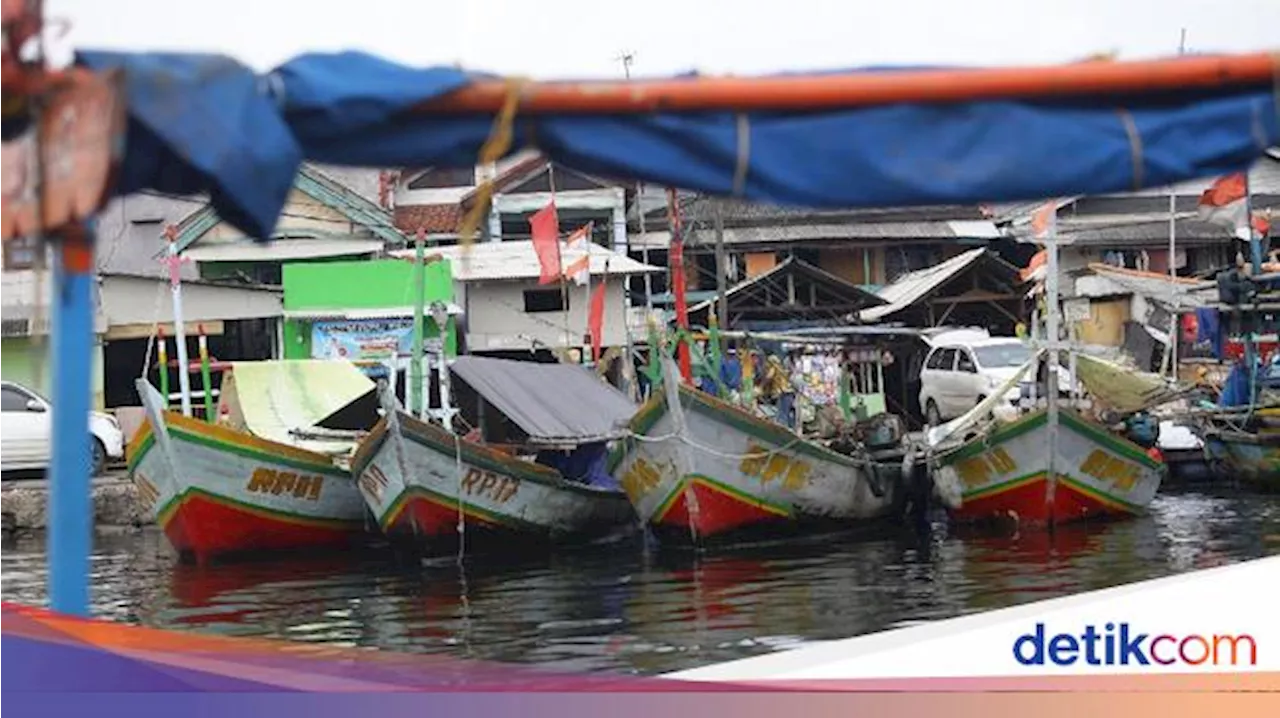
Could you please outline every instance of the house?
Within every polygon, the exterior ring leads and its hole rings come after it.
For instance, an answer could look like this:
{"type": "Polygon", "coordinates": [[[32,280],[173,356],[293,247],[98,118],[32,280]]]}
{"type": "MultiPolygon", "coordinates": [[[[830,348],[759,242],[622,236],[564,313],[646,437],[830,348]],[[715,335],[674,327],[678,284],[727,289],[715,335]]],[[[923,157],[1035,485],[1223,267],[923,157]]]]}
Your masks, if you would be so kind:
{"type": "MultiPolygon", "coordinates": [[[[104,337],[105,398],[108,406],[135,405],[139,402],[133,384],[149,355],[155,362],[154,333],[161,328],[169,338],[174,336],[172,300],[168,275],[166,227],[174,226],[174,242],[184,261],[180,266],[183,315],[188,357],[197,358],[197,332],[204,330],[211,355],[220,361],[261,360],[286,356],[283,309],[283,265],[287,262],[326,262],[355,257],[365,258],[380,255],[387,246],[404,247],[405,237],[392,226],[390,214],[366,196],[347,187],[316,166],[303,165],[269,244],[256,243],[219,219],[211,205],[199,199],[134,195],[122,201],[118,215],[109,207],[99,228],[102,239],[99,256],[103,308],[108,327],[104,337]]],[[[169,356],[174,369],[169,386],[177,387],[176,352],[170,344],[169,356]]],[[[346,176],[372,175],[373,171],[345,170],[346,176]]],[[[147,375],[158,383],[154,370],[147,375]]]]}
{"type": "MultiPolygon", "coordinates": [[[[529,351],[589,348],[586,336],[590,289],[605,281],[607,287],[602,331],[604,347],[626,346],[631,312],[626,302],[625,281],[630,276],[662,271],[595,244],[590,244],[590,287],[573,284],[539,285],[540,265],[531,240],[508,240],[430,248],[430,254],[449,260],[454,286],[454,300],[462,308],[461,353],[528,355],[529,351]]],[[[413,256],[413,250],[401,250],[391,254],[405,258],[413,256]]]]}
{"type": "Polygon", "coordinates": [[[343,185],[312,165],[302,165],[275,229],[268,243],[254,241],[220,219],[211,205],[206,205],[186,216],[177,224],[175,242],[180,255],[196,266],[198,276],[205,279],[220,279],[279,287],[282,283],[282,266],[289,262],[368,258],[380,255],[386,250],[405,246],[406,236],[393,226],[391,214],[375,202],[343,185]]]}
{"type": "MultiPolygon", "coordinates": [[[[50,337],[53,277],[49,270],[22,269],[3,271],[0,296],[3,333],[0,339],[0,373],[3,379],[19,383],[51,398],[52,370],[50,359],[50,337]]],[[[103,338],[108,325],[99,297],[95,297],[95,305],[92,384],[92,406],[99,409],[104,406],[103,363],[103,338]]]]}
{"type": "MultiPolygon", "coordinates": [[[[718,237],[723,243],[726,260],[726,281],[729,285],[764,274],[791,256],[844,281],[873,291],[904,273],[934,265],[969,248],[1007,245],[1014,247],[978,205],[872,209],[822,210],[801,209],[704,196],[687,196],[680,200],[685,239],[685,266],[688,294],[716,290],[716,247],[718,237]]],[[[670,240],[666,208],[658,207],[645,213],[645,228],[631,249],[657,254],[663,262],[670,240]]],[[[666,282],[655,288],[657,303],[665,303],[666,282]]]]}
{"type": "MultiPolygon", "coordinates": [[[[1171,188],[1156,188],[1126,193],[1069,197],[1057,200],[1057,235],[1062,242],[1059,249],[1060,270],[1065,273],[1081,270],[1097,262],[1136,270],[1167,274],[1169,270],[1169,248],[1171,229],[1175,242],[1173,262],[1176,275],[1207,277],[1235,264],[1236,256],[1243,248],[1226,227],[1200,220],[1197,209],[1200,197],[1217,178],[1211,177],[1178,184],[1171,188]],[[1174,203],[1172,228],[1170,220],[1170,194],[1174,203]]],[[[1250,203],[1255,212],[1280,214],[1280,149],[1270,151],[1255,163],[1249,173],[1250,203]]],[[[998,205],[993,209],[997,223],[1009,233],[1017,234],[1030,220],[1031,214],[1043,205],[1043,201],[998,205]]],[[[1071,290],[1064,280],[1064,295],[1071,290]]]]}
{"type": "Polygon", "coordinates": [[[590,222],[595,226],[593,237],[621,252],[627,247],[626,190],[619,184],[554,164],[537,153],[526,152],[515,155],[491,166],[401,170],[395,186],[393,215],[396,228],[411,236],[421,230],[434,245],[456,244],[463,219],[473,211],[482,212],[484,219],[479,223],[477,240],[485,241],[523,240],[531,237],[527,217],[549,204],[554,196],[562,231],[572,231],[590,222]],[[478,207],[483,199],[478,187],[486,180],[492,180],[492,195],[487,207],[478,207]]]}

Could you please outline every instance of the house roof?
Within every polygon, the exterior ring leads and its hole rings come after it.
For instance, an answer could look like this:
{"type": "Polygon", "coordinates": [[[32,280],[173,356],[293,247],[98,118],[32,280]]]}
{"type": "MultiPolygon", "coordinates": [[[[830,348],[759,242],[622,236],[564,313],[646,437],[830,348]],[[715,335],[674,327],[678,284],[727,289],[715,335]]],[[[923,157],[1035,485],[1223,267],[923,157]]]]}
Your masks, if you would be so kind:
{"type": "MultiPolygon", "coordinates": [[[[453,276],[456,281],[488,281],[530,279],[539,277],[541,273],[540,264],[531,240],[472,243],[467,249],[460,245],[429,248],[428,253],[451,261],[453,276]]],[[[593,243],[590,247],[590,271],[592,275],[604,275],[606,271],[610,275],[628,275],[663,272],[661,268],[647,265],[593,243]]],[[[414,256],[414,249],[391,251],[390,256],[409,258],[414,256]]]]}
{"type": "Polygon", "coordinates": [[[1099,297],[1120,294],[1134,294],[1166,305],[1175,299],[1182,307],[1198,307],[1216,301],[1218,291],[1214,282],[1181,277],[1171,278],[1166,274],[1123,268],[1100,263],[1090,263],[1087,268],[1088,272],[1104,279],[1104,283],[1076,281],[1073,295],[1083,297],[1099,297]]]}
{"type": "Polygon", "coordinates": [[[456,234],[463,217],[463,208],[457,203],[445,203],[443,204],[432,204],[397,206],[394,209],[394,225],[406,234],[412,235],[420,228],[429,234],[456,234]]]}
{"type": "Polygon", "coordinates": [[[982,259],[998,263],[1007,268],[1011,276],[1017,276],[1019,270],[984,248],[977,248],[962,253],[934,266],[904,274],[876,292],[887,303],[861,311],[860,318],[866,322],[875,322],[892,315],[916,303],[982,259]]]}
{"type": "Polygon", "coordinates": [[[605,441],[626,433],[626,423],[636,411],[636,406],[622,393],[605,383],[586,367],[572,364],[525,362],[469,355],[456,358],[449,366],[452,372],[529,435],[531,443],[557,445],[605,441]]]}
{"type": "MultiPolygon", "coordinates": [[[[388,211],[329,177],[313,166],[305,164],[300,168],[294,184],[295,188],[340,213],[352,222],[367,228],[383,242],[402,242],[406,237],[396,228],[388,211]]],[[[184,252],[221,221],[210,203],[186,216],[177,225],[177,247],[180,252],[184,252]]]]}
{"type": "MultiPolygon", "coordinates": [[[[725,291],[726,298],[730,300],[752,287],[790,273],[804,274],[815,280],[858,298],[869,305],[877,305],[886,303],[884,299],[863,289],[857,285],[825,271],[809,263],[794,257],[789,258],[757,276],[739,282],[725,291]]],[[[714,296],[687,309],[690,315],[712,308],[719,299],[714,296]]]]}

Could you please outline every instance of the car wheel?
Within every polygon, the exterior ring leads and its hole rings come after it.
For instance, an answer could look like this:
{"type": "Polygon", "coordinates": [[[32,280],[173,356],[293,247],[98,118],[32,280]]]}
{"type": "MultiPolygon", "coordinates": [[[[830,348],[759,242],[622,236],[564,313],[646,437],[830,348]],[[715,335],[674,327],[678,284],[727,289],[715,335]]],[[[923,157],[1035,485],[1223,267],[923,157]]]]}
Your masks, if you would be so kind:
{"type": "Polygon", "coordinates": [[[928,399],[926,405],[925,415],[927,425],[931,427],[941,426],[942,422],[939,409],[933,399],[928,399]]]}
{"type": "Polygon", "coordinates": [[[101,476],[105,469],[107,457],[105,447],[101,441],[95,437],[92,443],[92,476],[101,476]]]}

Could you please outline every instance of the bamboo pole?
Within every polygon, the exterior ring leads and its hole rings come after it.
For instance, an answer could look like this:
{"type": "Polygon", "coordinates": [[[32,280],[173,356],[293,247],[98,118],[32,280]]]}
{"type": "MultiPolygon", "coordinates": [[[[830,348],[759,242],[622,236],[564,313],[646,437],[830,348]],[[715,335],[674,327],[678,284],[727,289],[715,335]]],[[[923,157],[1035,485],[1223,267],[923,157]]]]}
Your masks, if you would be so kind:
{"type": "MultiPolygon", "coordinates": [[[[829,109],[903,103],[924,103],[1138,93],[1180,92],[1252,85],[1269,88],[1280,71],[1280,56],[1270,52],[1126,62],[1096,61],[1047,66],[969,69],[912,70],[800,76],[795,75],[747,78],[729,77],[682,79],[529,83],[521,88],[519,113],[636,113],[660,111],[690,112],[722,110],[794,110],[829,109]]],[[[484,80],[417,106],[421,113],[498,113],[511,89],[506,80],[484,80]]]]}
{"type": "Polygon", "coordinates": [[[198,348],[200,360],[200,368],[203,396],[203,403],[205,414],[205,420],[209,423],[214,423],[216,417],[213,409],[212,390],[210,363],[206,335],[202,324],[198,324],[198,348]]]}

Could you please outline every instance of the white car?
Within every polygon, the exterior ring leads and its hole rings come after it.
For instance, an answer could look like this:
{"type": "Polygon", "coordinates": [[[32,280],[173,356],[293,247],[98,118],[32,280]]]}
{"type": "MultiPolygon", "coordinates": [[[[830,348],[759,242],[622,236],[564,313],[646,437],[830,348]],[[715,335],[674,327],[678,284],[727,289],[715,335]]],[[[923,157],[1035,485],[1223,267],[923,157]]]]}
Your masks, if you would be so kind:
{"type": "MultiPolygon", "coordinates": [[[[928,425],[935,426],[966,413],[1012,377],[1032,356],[1033,349],[1020,339],[1009,337],[970,336],[936,340],[925,360],[920,373],[921,386],[919,400],[928,425]]],[[[1016,387],[1007,391],[1005,398],[1015,406],[1020,398],[1020,389],[1016,387]]],[[[1059,376],[1065,381],[1067,375],[1063,373],[1059,376]]]]}
{"type": "MultiPolygon", "coordinates": [[[[1,381],[0,386],[0,414],[2,421],[0,428],[0,467],[3,471],[47,469],[51,459],[52,434],[51,403],[31,389],[9,381],[1,381]]],[[[116,460],[123,457],[124,435],[117,421],[112,415],[99,412],[90,412],[89,427],[92,437],[92,465],[95,476],[102,472],[108,460],[116,460]]]]}

